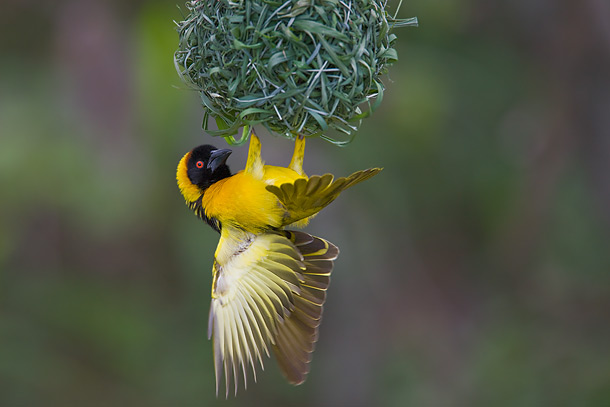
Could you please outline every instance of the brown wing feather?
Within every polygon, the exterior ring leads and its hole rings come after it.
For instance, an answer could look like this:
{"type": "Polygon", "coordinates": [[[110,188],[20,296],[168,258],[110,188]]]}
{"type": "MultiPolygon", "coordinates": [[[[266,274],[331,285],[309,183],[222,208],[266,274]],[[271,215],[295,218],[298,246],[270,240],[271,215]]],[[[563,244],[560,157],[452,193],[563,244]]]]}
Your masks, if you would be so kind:
{"type": "Polygon", "coordinates": [[[297,385],[304,382],[309,371],[309,365],[318,337],[318,329],[321,320],[326,293],[329,284],[334,262],[338,255],[339,251],[335,245],[323,239],[298,231],[286,231],[287,236],[302,254],[305,270],[301,271],[302,278],[300,288],[300,294],[293,296],[294,302],[294,309],[285,321],[279,325],[273,350],[281,370],[289,382],[297,385]]]}

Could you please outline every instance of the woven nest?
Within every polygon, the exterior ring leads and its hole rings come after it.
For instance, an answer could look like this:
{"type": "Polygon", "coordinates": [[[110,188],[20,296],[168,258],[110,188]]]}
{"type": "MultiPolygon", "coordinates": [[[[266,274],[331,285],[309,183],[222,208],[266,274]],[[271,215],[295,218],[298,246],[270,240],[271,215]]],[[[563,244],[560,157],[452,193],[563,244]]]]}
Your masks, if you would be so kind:
{"type": "Polygon", "coordinates": [[[212,135],[225,137],[231,145],[246,141],[250,126],[260,124],[272,131],[286,137],[305,136],[321,136],[338,144],[346,142],[330,138],[326,133],[330,129],[339,131],[350,140],[361,119],[369,115],[381,102],[384,88],[380,78],[390,64],[397,60],[397,51],[392,47],[396,36],[390,33],[391,26],[416,24],[416,19],[394,21],[385,11],[385,0],[290,0],[283,2],[252,0],[231,1],[223,0],[190,1],[186,6],[190,13],[178,26],[180,36],[178,49],[175,54],[176,69],[187,84],[200,92],[204,110],[204,129],[212,135]],[[208,129],[208,116],[216,118],[218,130],[208,129]],[[240,127],[244,127],[240,141],[234,138],[240,127]]]}

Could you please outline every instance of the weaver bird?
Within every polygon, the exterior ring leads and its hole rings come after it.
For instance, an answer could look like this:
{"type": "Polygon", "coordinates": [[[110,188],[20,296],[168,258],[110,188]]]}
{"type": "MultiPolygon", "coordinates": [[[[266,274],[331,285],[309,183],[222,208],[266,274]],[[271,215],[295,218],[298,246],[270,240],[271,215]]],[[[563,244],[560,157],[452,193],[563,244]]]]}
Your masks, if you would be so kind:
{"type": "Polygon", "coordinates": [[[263,352],[269,356],[269,347],[274,351],[280,369],[290,383],[299,384],[305,380],[314,348],[333,264],[339,252],[335,245],[321,238],[298,231],[284,230],[286,226],[304,227],[309,219],[334,200],[345,189],[371,177],[381,170],[376,168],[359,171],[347,177],[334,179],[332,174],[308,177],[302,169],[305,139],[297,139],[289,167],[266,166],[261,157],[261,145],[257,136],[252,134],[245,170],[232,174],[226,162],[231,150],[202,145],[187,153],[180,161],[177,171],[178,186],[190,209],[221,235],[214,257],[212,295],[207,336],[213,340],[217,395],[220,381],[224,371],[227,397],[232,376],[237,393],[239,370],[243,371],[244,385],[247,386],[247,371],[250,365],[256,382],[256,360],[264,370],[263,352]]]}

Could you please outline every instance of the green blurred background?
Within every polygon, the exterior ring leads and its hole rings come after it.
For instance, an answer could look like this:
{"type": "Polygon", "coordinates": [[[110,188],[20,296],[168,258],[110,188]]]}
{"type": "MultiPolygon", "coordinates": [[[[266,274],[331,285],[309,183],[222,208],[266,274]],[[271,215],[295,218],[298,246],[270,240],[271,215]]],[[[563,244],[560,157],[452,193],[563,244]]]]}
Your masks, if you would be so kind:
{"type": "MultiPolygon", "coordinates": [[[[218,236],[188,211],[174,183],[175,166],[184,153],[201,142],[225,143],[204,135],[200,128],[202,112],[197,95],[180,84],[171,59],[178,40],[172,20],[182,19],[174,1],[3,0],[0,9],[0,406],[174,406],[241,405],[336,406],[610,406],[610,4],[600,0],[525,0],[490,2],[484,0],[404,1],[399,17],[419,16],[420,28],[397,29],[399,60],[389,71],[385,101],[348,148],[340,149],[316,138],[307,144],[306,169],[310,174],[329,172],[342,175],[370,166],[386,167],[378,177],[349,191],[313,221],[307,231],[331,239],[343,250],[335,269],[310,379],[299,388],[286,384],[271,360],[256,385],[228,400],[215,398],[211,344],[206,337],[212,258],[218,236]]],[[[288,140],[263,134],[264,156],[270,164],[287,165],[292,147],[288,140]]],[[[244,165],[245,148],[237,148],[230,162],[236,170],[244,165]]]]}

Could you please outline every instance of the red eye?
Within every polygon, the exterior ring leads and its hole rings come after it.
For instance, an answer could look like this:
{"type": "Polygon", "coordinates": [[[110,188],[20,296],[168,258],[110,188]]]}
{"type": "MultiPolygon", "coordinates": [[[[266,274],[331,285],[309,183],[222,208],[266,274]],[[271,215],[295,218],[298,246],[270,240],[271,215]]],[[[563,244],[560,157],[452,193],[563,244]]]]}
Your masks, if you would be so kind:
{"type": "Polygon", "coordinates": [[[199,168],[203,168],[204,164],[203,161],[197,161],[196,163],[196,167],[199,168]]]}

